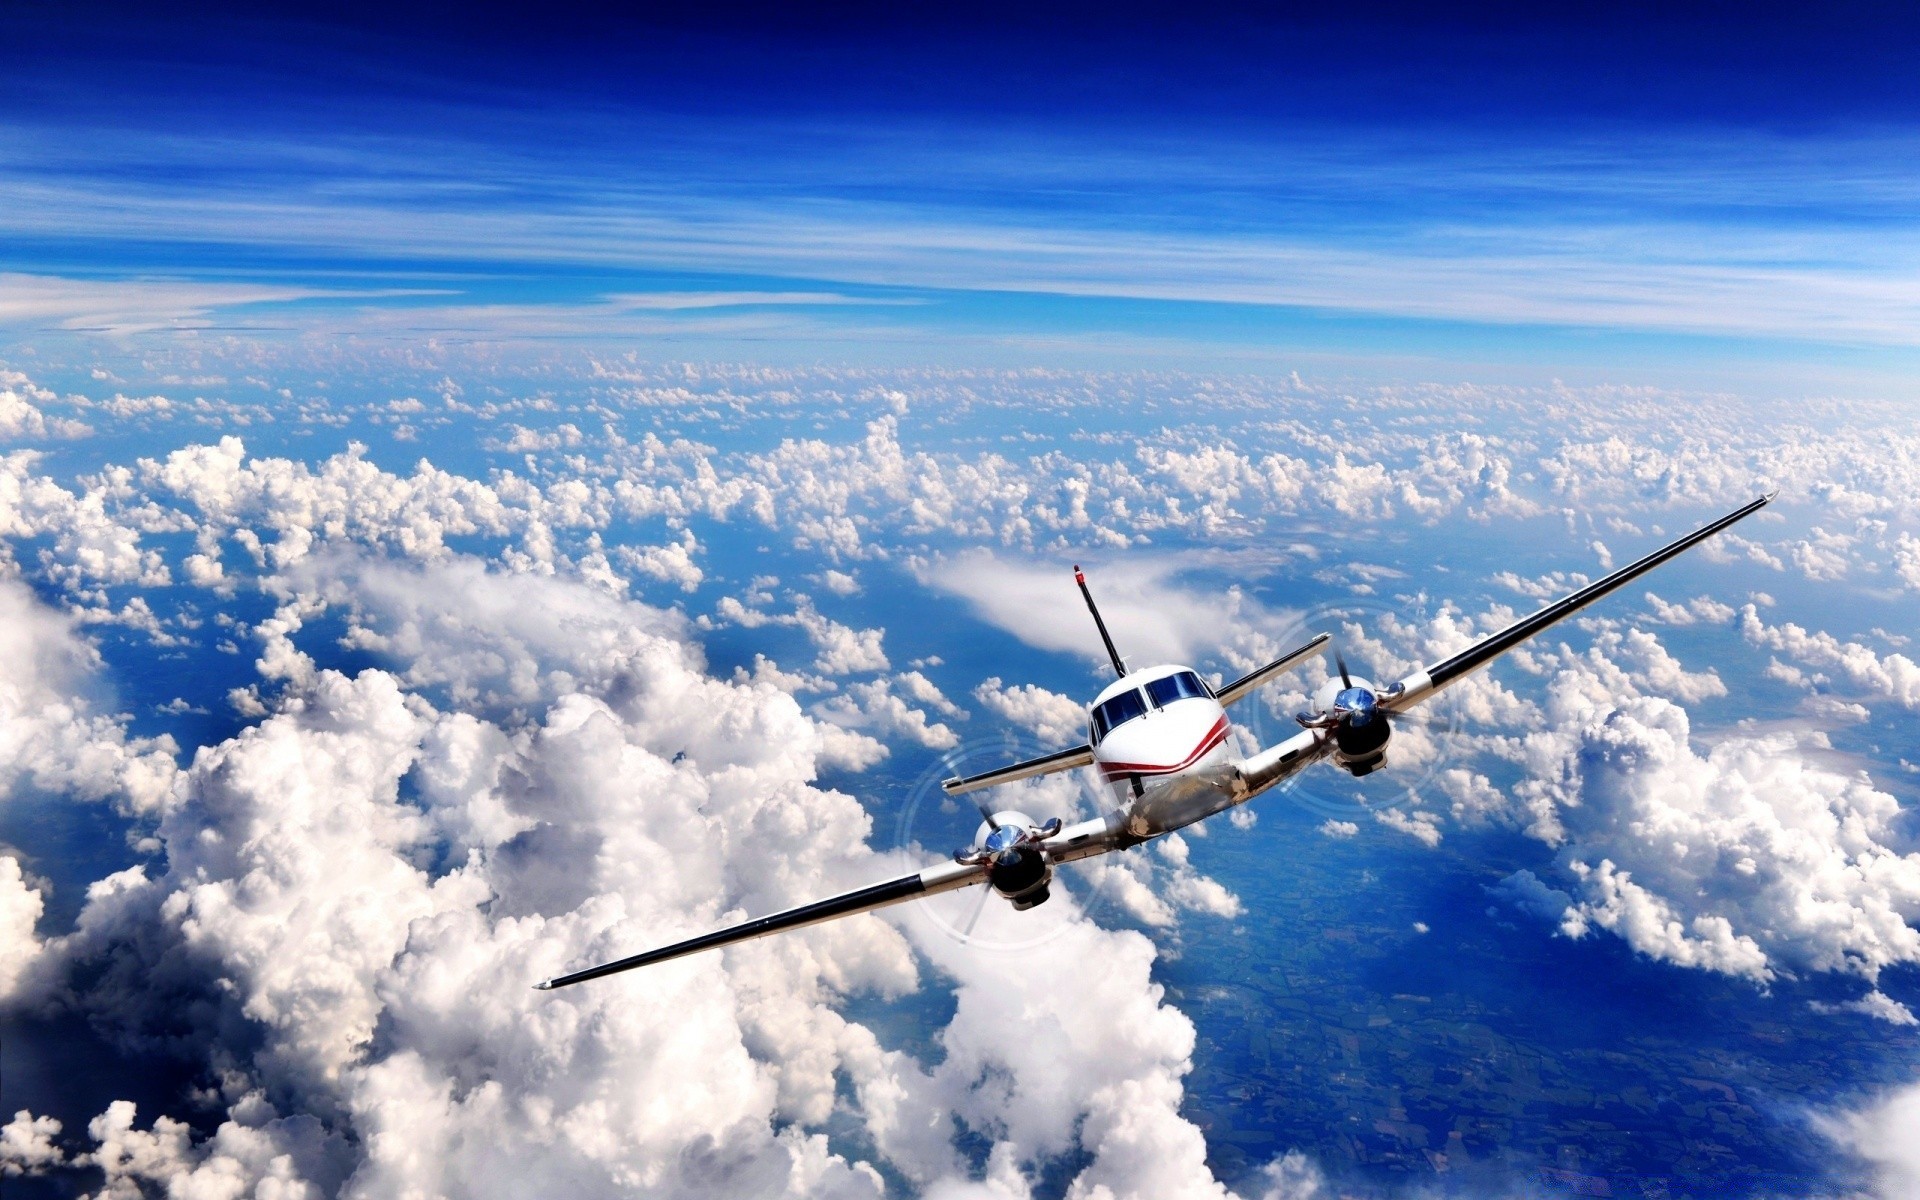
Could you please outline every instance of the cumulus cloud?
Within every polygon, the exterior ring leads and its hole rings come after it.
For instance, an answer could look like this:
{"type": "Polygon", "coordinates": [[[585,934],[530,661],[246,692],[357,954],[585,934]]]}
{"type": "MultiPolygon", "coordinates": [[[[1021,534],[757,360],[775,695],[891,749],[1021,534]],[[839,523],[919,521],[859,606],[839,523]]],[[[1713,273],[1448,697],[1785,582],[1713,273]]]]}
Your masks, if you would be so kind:
{"type": "MultiPolygon", "coordinates": [[[[818,1132],[848,1079],[855,1112],[888,1162],[934,1195],[967,1179],[962,1128],[990,1139],[989,1176],[1017,1196],[1036,1167],[1074,1151],[1086,1155],[1073,1195],[1222,1197],[1199,1130],[1179,1114],[1194,1032],[1151,983],[1152,943],[1091,924],[1066,891],[1034,914],[988,913],[1049,936],[1031,953],[981,954],[900,914],[913,940],[867,916],[585,987],[544,995],[526,985],[549,974],[900,873],[909,864],[868,849],[869,819],[852,798],[810,786],[823,748],[821,726],[772,686],[710,680],[673,619],[578,581],[486,570],[459,558],[416,567],[338,552],[304,556],[279,581],[290,593],[273,662],[298,662],[302,623],[320,605],[351,613],[356,639],[391,665],[350,676],[308,665],[273,668],[285,689],[261,722],[200,754],[158,828],[165,861],[97,884],[62,952],[99,980],[78,1000],[127,1039],[168,1038],[221,1066],[226,1119],[204,1140],[167,1114],[143,1127],[130,1103],[116,1103],[89,1123],[82,1163],[126,1194],[165,1182],[285,1193],[523,1195],[534,1182],[578,1194],[879,1196],[875,1167],[834,1154],[818,1132]],[[936,1066],[888,1049],[838,1011],[846,993],[920,986],[916,953],[956,987],[957,1008],[936,1066]],[[1032,1037],[1002,1036],[1015,1016],[1032,1037]]],[[[1176,903],[1227,915],[1239,905],[1169,843],[1159,854],[1176,903]]],[[[29,1114],[0,1136],[22,1169],[45,1169],[54,1129],[29,1114]]],[[[890,682],[930,704],[938,690],[905,678],[890,682]]]]}
{"type": "Polygon", "coordinates": [[[1853,1111],[1816,1115],[1816,1127],[1868,1167],[1876,1200],[1902,1200],[1920,1193],[1920,1084],[1897,1089],[1853,1111]]]}
{"type": "Polygon", "coordinates": [[[86,423],[58,417],[49,418],[35,402],[43,404],[55,399],[51,392],[35,387],[27,377],[17,372],[0,370],[0,438],[11,440],[84,437],[94,432],[86,423]]]}
{"type": "Polygon", "coordinates": [[[844,728],[871,728],[885,735],[903,737],[930,749],[949,749],[958,744],[958,736],[944,723],[930,723],[925,711],[914,707],[894,691],[894,681],[876,680],[851,684],[842,692],[816,705],[814,712],[824,719],[844,728]]]}
{"type": "Polygon", "coordinates": [[[1871,648],[1856,642],[1844,642],[1829,633],[1812,631],[1789,621],[1773,627],[1761,620],[1756,604],[1749,603],[1741,609],[1741,630],[1748,643],[1783,653],[1804,665],[1836,672],[1855,686],[1892,699],[1910,709],[1920,708],[1920,665],[1903,654],[1877,655],[1871,648]]]}
{"type": "Polygon", "coordinates": [[[36,965],[45,948],[36,934],[36,927],[44,909],[44,899],[40,890],[26,880],[18,858],[0,855],[0,1005],[4,1005],[16,995],[29,971],[36,965]]]}
{"type": "Polygon", "coordinates": [[[985,680],[974,689],[973,698],[997,717],[1031,732],[1043,742],[1068,746],[1085,740],[1087,716],[1085,706],[1070,697],[1031,684],[1003,685],[999,677],[995,676],[985,680]]]}
{"type": "Polygon", "coordinates": [[[1860,774],[1844,775],[1815,764],[1802,737],[1789,734],[1725,738],[1703,754],[1693,749],[1685,710],[1658,698],[1641,698],[1583,726],[1564,766],[1560,815],[1565,831],[1561,860],[1577,885],[1562,928],[1576,936],[1594,927],[1609,929],[1649,956],[1767,982],[1782,970],[1851,973],[1871,985],[1888,965],[1920,961],[1920,935],[1908,923],[1920,914],[1920,854],[1902,850],[1895,827],[1899,803],[1860,774]]]}
{"type": "Polygon", "coordinates": [[[691,530],[682,530],[680,539],[656,546],[636,547],[623,545],[615,549],[615,558],[630,569],[660,581],[676,585],[686,592],[696,591],[705,578],[705,574],[694,558],[703,550],[691,530]]]}
{"type": "Polygon", "coordinates": [[[175,747],[170,738],[141,739],[128,736],[124,717],[113,714],[95,678],[101,664],[96,650],[78,635],[75,620],[44,605],[20,579],[0,576],[0,788],[11,790],[25,783],[40,790],[114,802],[128,813],[150,815],[161,811],[171,798],[175,777],[175,747]]]}
{"type": "MultiPolygon", "coordinates": [[[[1269,611],[1234,587],[1222,592],[1183,587],[1176,582],[1178,564],[1171,559],[1135,554],[1109,570],[1094,569],[1088,578],[1116,646],[1131,667],[1164,662],[1192,663],[1244,647],[1250,638],[1286,636],[1299,628],[1298,614],[1269,611]]],[[[924,584],[969,600],[980,617],[1039,649],[1072,653],[1094,662],[1106,662],[1104,649],[1076,589],[1068,562],[1056,566],[1004,557],[982,549],[923,564],[917,573],[924,584]]]]}

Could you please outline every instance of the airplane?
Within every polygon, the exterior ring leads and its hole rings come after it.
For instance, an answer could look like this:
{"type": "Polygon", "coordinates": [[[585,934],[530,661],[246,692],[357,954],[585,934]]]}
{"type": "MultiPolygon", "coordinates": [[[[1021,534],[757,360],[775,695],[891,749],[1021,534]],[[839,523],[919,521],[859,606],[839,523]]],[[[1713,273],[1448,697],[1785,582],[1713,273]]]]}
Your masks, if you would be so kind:
{"type": "Polygon", "coordinates": [[[1338,672],[1311,697],[1312,709],[1297,716],[1301,730],[1284,741],[1236,761],[1229,747],[1229,707],[1319,652],[1329,638],[1324,632],[1276,660],[1216,689],[1189,667],[1171,664],[1130,671],[1116,649],[1078,565],[1074,574],[1117,677],[1089,706],[1089,739],[1082,745],[972,776],[943,781],[945,793],[956,796],[1043,775],[1094,765],[1110,788],[1117,805],[1103,815],[1067,826],[1058,817],[1041,824],[1021,812],[979,806],[984,819],[971,846],[922,871],[545,981],[534,986],[552,990],[712,949],[929,896],[983,884],[994,893],[1020,912],[1046,902],[1056,866],[1140,845],[1247,802],[1313,763],[1325,760],[1359,778],[1384,766],[1395,719],[1562,620],[1766,506],[1778,493],[1768,493],[1451,656],[1382,688],[1350,673],[1337,653],[1338,672]]]}

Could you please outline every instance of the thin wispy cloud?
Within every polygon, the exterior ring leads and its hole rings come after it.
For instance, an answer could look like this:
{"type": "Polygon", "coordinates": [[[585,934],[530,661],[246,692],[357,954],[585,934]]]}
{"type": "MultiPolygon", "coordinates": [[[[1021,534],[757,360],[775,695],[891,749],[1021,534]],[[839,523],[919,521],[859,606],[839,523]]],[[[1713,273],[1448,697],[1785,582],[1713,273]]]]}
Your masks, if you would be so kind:
{"type": "Polygon", "coordinates": [[[1363,137],[1301,145],[1132,141],[1076,152],[1058,139],[985,130],[939,150],[915,127],[849,134],[767,125],[745,136],[770,152],[749,171],[714,138],[683,132],[666,169],[554,172],[535,150],[454,140],[354,140],[289,147],[267,135],[209,143],[185,139],[147,148],[140,186],[50,151],[41,139],[15,140],[0,187],[0,224],[22,241],[92,239],[104,258],[133,241],[181,244],[187,265],[225,263],[233,246],[397,264],[443,261],[534,268],[693,271],[822,281],[839,287],[624,290],[604,300],[633,310],[878,304],[838,286],[1296,307],[1380,317],[1913,346],[1920,336],[1920,229],[1909,217],[1917,184],[1894,165],[1912,148],[1896,140],[1645,136],[1550,147],[1465,145],[1439,149],[1363,137]]]}

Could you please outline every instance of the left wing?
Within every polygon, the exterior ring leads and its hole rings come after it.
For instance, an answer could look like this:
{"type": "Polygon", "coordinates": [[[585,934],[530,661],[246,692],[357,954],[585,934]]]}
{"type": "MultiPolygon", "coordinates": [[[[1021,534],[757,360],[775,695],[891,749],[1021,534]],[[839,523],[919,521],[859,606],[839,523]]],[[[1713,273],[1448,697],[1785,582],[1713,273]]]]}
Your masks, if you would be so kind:
{"type": "MultiPolygon", "coordinates": [[[[1770,493],[1581,589],[1451,657],[1404,678],[1374,697],[1379,709],[1394,715],[1403,713],[1452,684],[1481,669],[1516,646],[1765,506],[1778,493],[1770,493]]],[[[1233,790],[1237,801],[1245,801],[1334,752],[1333,739],[1326,729],[1309,728],[1236,764],[1233,790]]]]}
{"type": "Polygon", "coordinates": [[[1569,595],[1459,653],[1404,678],[1379,696],[1380,706],[1391,713],[1403,712],[1448,686],[1485,667],[1496,658],[1576,612],[1766,506],[1778,492],[1769,493],[1569,595]]]}
{"type": "Polygon", "coordinates": [[[920,896],[937,894],[984,882],[988,871],[985,865],[950,862],[930,867],[918,873],[759,918],[722,930],[584,970],[552,978],[535,985],[540,990],[550,990],[665,961],[702,951],[900,903],[920,896]]]}

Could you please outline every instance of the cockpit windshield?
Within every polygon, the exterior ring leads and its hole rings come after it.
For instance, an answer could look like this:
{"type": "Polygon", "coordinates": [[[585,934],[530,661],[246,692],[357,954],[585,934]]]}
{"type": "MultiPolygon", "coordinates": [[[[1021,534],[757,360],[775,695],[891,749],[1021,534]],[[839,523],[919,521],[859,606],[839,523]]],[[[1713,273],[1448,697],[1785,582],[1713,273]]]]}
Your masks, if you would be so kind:
{"type": "Polygon", "coordinates": [[[1150,681],[1145,685],[1148,694],[1156,707],[1164,707],[1182,699],[1193,698],[1209,698],[1210,694],[1201,680],[1193,672],[1183,671],[1166,677],[1150,681]]]}
{"type": "Polygon", "coordinates": [[[1093,709],[1092,719],[1093,741],[1097,744],[1114,728],[1147,712],[1147,704],[1144,696],[1137,690],[1130,690],[1114,696],[1093,709]]]}

